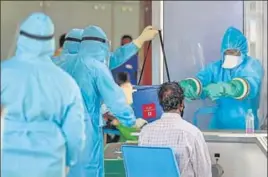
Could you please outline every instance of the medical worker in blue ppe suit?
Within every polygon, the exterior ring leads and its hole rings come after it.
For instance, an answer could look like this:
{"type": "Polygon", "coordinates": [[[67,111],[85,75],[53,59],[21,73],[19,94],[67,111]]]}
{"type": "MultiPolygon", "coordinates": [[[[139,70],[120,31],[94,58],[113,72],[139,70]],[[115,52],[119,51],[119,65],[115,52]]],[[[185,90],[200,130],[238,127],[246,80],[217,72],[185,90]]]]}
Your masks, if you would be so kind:
{"type": "MultiPolygon", "coordinates": [[[[132,56],[136,54],[146,41],[150,40],[157,34],[157,30],[152,30],[153,26],[147,26],[139,37],[132,42],[123,46],[120,47],[113,52],[110,52],[109,57],[105,62],[111,71],[112,70],[118,67],[124,63],[128,60],[131,59],[132,56]],[[149,33],[151,32],[151,36],[149,36],[143,35],[149,33]]],[[[70,56],[72,57],[70,58],[74,58],[79,48],[79,40],[81,40],[81,36],[83,31],[80,29],[74,29],[66,35],[66,37],[65,42],[63,46],[63,51],[61,55],[56,57],[53,57],[53,62],[54,62],[58,65],[59,65],[70,56]]]]}
{"type": "MultiPolygon", "coordinates": [[[[86,110],[85,109],[86,129],[86,144],[83,152],[80,157],[80,162],[70,169],[68,177],[104,177],[104,160],[103,137],[102,127],[105,125],[101,114],[101,104],[104,103],[113,115],[115,115],[122,124],[129,127],[138,125],[139,124],[136,120],[132,108],[127,103],[123,92],[119,86],[115,82],[109,69],[106,64],[110,57],[110,44],[104,31],[100,28],[96,26],[89,26],[84,30],[79,52],[75,62],[70,65],[66,64],[63,68],[65,70],[75,79],[81,90],[86,110]]],[[[153,39],[156,35],[158,31],[151,28],[148,28],[141,36],[136,39],[136,43],[132,43],[135,45],[128,45],[125,49],[125,54],[129,54],[130,56],[137,51],[145,41],[153,39]]],[[[67,59],[65,62],[68,63],[67,59]]]]}
{"type": "Polygon", "coordinates": [[[52,61],[56,64],[60,66],[64,61],[70,59],[70,60],[74,60],[78,52],[80,47],[80,43],[82,38],[83,29],[72,29],[71,31],[66,34],[65,42],[64,42],[61,54],[59,56],[55,57],[53,57],[52,61]]]}
{"type": "Polygon", "coordinates": [[[229,27],[225,33],[222,41],[221,54],[221,59],[208,65],[193,78],[186,79],[180,82],[181,86],[184,88],[185,96],[191,99],[204,98],[208,97],[209,98],[216,101],[217,106],[215,109],[215,113],[210,126],[211,129],[245,129],[245,117],[249,109],[252,109],[255,117],[255,128],[259,128],[258,122],[257,111],[259,107],[259,101],[262,78],[264,73],[261,63],[256,59],[248,56],[248,45],[246,37],[237,29],[233,27],[229,27]]]}
{"type": "Polygon", "coordinates": [[[79,88],[75,82],[70,76],[55,65],[51,60],[55,48],[54,31],[54,25],[49,17],[42,13],[33,13],[20,25],[20,32],[17,41],[15,56],[1,63],[1,103],[5,106],[8,111],[4,118],[4,125],[3,142],[1,158],[1,177],[66,177],[65,166],[70,167],[77,162],[79,153],[83,148],[85,140],[85,136],[84,113],[83,102],[79,88]]]}

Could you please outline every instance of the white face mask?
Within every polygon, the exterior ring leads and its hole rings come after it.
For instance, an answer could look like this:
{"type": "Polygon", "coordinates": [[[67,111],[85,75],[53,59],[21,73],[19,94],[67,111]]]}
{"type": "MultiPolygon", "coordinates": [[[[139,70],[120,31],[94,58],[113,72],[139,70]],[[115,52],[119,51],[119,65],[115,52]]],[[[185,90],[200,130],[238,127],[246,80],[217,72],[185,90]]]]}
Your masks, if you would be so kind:
{"type": "Polygon", "coordinates": [[[223,68],[227,69],[231,69],[236,67],[242,63],[242,58],[241,56],[225,55],[223,64],[222,65],[223,68]]]}

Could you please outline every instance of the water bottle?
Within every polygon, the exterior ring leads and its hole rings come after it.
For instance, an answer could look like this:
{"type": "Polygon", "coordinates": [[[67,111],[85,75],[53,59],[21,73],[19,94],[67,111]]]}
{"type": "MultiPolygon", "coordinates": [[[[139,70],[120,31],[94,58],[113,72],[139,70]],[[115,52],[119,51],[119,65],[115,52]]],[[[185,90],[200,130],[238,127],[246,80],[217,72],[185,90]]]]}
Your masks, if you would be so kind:
{"type": "Polygon", "coordinates": [[[254,116],[252,110],[253,109],[249,109],[247,112],[246,119],[246,133],[254,133],[254,116]]]}

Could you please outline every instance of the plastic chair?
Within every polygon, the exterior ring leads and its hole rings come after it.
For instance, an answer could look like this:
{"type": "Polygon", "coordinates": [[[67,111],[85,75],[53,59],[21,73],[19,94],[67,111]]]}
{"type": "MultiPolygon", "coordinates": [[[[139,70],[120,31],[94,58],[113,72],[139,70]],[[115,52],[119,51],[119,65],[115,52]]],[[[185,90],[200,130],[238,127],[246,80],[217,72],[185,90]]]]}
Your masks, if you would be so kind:
{"type": "Polygon", "coordinates": [[[124,163],[126,173],[126,177],[180,177],[180,174],[176,159],[175,160],[175,155],[172,150],[171,148],[153,147],[132,146],[128,145],[124,145],[120,148],[122,148],[124,163]]]}

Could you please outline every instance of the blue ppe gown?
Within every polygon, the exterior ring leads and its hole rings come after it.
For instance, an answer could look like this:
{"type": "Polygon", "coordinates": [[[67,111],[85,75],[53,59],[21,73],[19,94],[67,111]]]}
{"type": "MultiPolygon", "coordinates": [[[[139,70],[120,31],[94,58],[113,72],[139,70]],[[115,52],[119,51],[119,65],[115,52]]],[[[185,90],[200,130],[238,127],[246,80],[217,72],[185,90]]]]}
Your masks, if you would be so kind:
{"type": "Polygon", "coordinates": [[[53,57],[52,61],[56,64],[60,66],[66,60],[73,60],[75,59],[77,54],[79,50],[82,37],[83,29],[72,29],[71,31],[66,34],[65,41],[63,45],[63,47],[62,51],[60,55],[56,57],[53,57]]]}
{"type": "Polygon", "coordinates": [[[54,30],[54,25],[49,17],[42,13],[33,13],[24,21],[20,27],[20,34],[17,41],[17,46],[15,56],[1,63],[1,102],[6,108],[8,112],[4,118],[4,127],[3,142],[1,158],[1,177],[65,177],[65,167],[74,165],[78,161],[78,156],[82,149],[85,142],[84,110],[82,97],[79,88],[73,79],[65,72],[60,69],[50,60],[55,48],[55,40],[53,36],[54,30]]]}
{"type": "MultiPolygon", "coordinates": [[[[105,61],[110,58],[109,44],[105,33],[99,27],[93,26],[89,26],[84,30],[79,52],[76,60],[65,60],[66,64],[62,65],[64,70],[66,70],[76,81],[80,88],[84,100],[85,110],[86,132],[86,143],[85,148],[80,157],[79,163],[70,169],[68,177],[104,177],[104,155],[103,132],[102,128],[104,124],[101,112],[101,105],[102,103],[106,104],[110,111],[126,126],[131,127],[135,122],[135,117],[132,108],[126,103],[124,94],[120,87],[115,82],[108,67],[105,65],[105,61]]],[[[117,50],[117,52],[122,53],[121,56],[130,54],[124,58],[129,58],[137,51],[136,46],[128,45],[128,46],[117,50]]]]}
{"type": "Polygon", "coordinates": [[[222,97],[216,101],[215,114],[210,126],[211,129],[226,129],[241,130],[245,129],[245,119],[248,109],[252,109],[255,117],[255,128],[257,129],[259,126],[259,121],[257,113],[259,106],[259,101],[261,85],[264,72],[261,64],[258,60],[247,55],[248,51],[248,46],[246,37],[236,28],[230,27],[225,33],[222,41],[221,52],[221,60],[212,63],[207,66],[201,71],[197,74],[196,78],[200,81],[202,89],[211,83],[229,82],[235,79],[242,79],[246,84],[244,87],[244,93],[240,99],[229,97],[222,97]],[[227,69],[221,68],[224,60],[224,52],[229,49],[235,49],[240,51],[243,61],[241,64],[232,69],[227,69]]]}
{"type": "Polygon", "coordinates": [[[139,48],[132,42],[128,44],[127,44],[116,49],[115,51],[110,53],[110,55],[108,63],[107,63],[110,70],[117,68],[123,64],[127,61],[131,59],[134,55],[136,55],[139,50],[139,48]]]}

